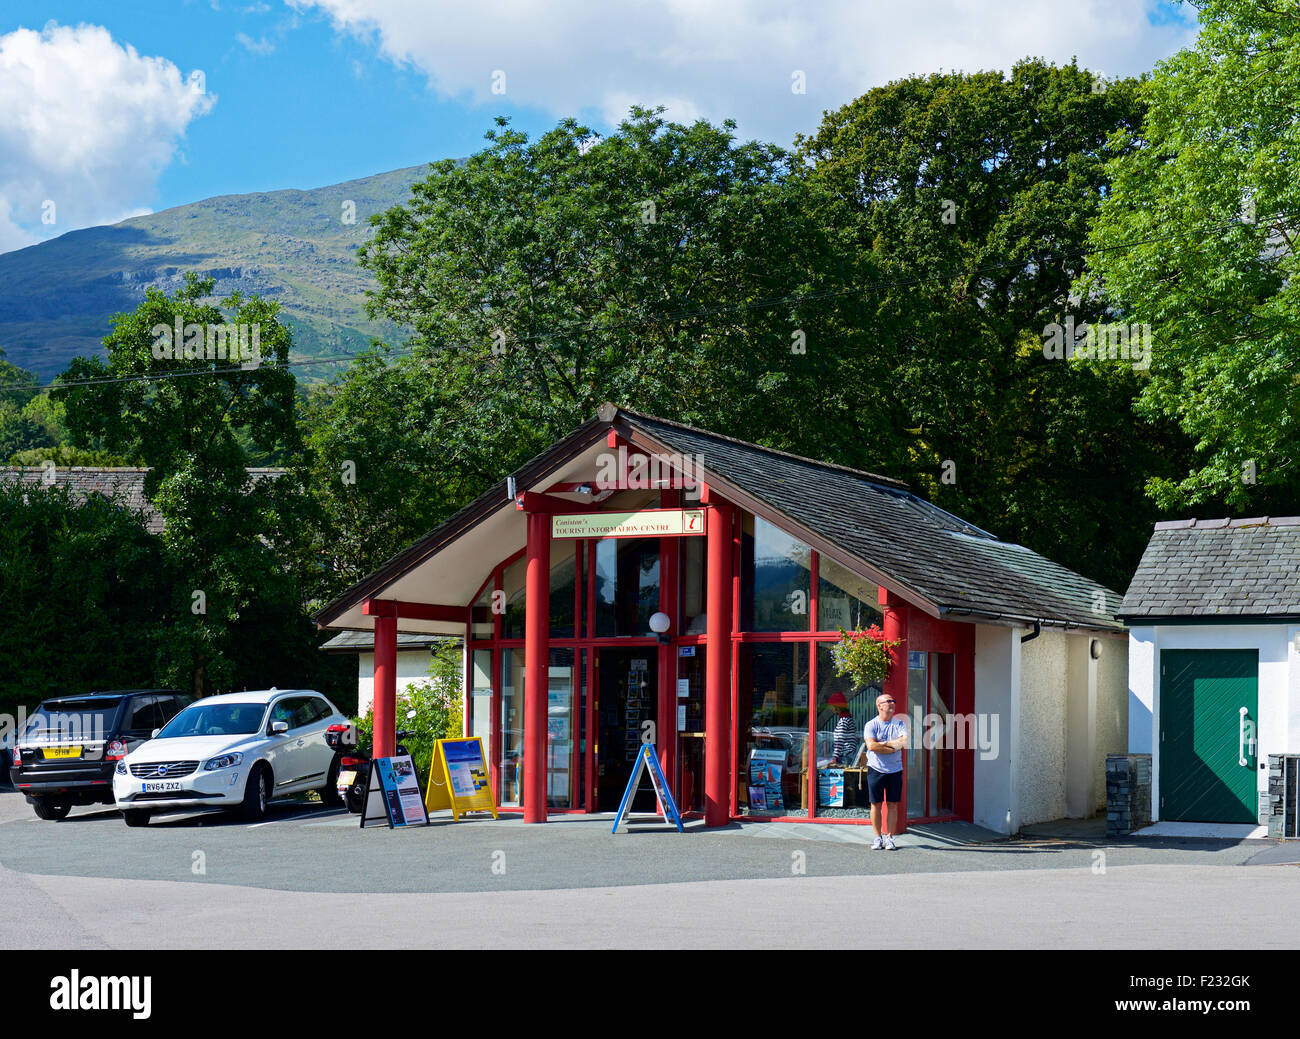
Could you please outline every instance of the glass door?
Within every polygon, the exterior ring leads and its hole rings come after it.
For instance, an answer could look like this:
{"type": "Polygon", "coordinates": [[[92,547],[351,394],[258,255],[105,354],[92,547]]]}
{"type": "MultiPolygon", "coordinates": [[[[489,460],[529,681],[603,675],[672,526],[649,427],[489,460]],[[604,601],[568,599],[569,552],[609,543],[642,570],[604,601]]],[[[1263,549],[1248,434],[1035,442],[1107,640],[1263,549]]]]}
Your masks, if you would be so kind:
{"type": "Polygon", "coordinates": [[[908,656],[908,722],[910,739],[907,754],[906,800],[909,819],[934,818],[953,814],[955,810],[955,752],[951,719],[955,709],[955,654],[909,651],[908,656]]]}
{"type": "MultiPolygon", "coordinates": [[[[654,727],[646,729],[646,722],[654,722],[657,716],[657,648],[648,647],[599,648],[598,680],[596,769],[596,811],[615,811],[620,803],[645,736],[654,734],[654,727]]],[[[644,781],[632,805],[632,811],[655,811],[656,800],[650,783],[644,781]]]]}

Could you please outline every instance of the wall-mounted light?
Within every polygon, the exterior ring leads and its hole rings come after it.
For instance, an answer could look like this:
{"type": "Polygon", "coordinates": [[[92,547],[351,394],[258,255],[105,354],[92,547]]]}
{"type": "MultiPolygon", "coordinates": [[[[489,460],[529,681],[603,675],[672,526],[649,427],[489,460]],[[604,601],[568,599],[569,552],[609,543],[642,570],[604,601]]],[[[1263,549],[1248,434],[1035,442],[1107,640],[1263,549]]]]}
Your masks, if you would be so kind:
{"type": "Polygon", "coordinates": [[[657,612],[649,618],[649,625],[652,632],[656,635],[659,642],[664,643],[670,642],[667,633],[671,625],[671,619],[665,612],[657,612]]]}
{"type": "Polygon", "coordinates": [[[1095,638],[1090,641],[1090,657],[1095,660],[1101,657],[1103,648],[1101,640],[1095,638]]]}

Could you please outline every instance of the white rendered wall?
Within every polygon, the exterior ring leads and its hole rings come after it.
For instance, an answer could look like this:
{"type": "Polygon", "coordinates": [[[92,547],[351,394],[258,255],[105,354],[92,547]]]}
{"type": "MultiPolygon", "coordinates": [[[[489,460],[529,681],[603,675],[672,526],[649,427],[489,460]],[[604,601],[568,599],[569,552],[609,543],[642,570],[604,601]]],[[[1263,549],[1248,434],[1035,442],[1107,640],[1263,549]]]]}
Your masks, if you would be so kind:
{"type": "Polygon", "coordinates": [[[1000,833],[1014,832],[1014,744],[1012,734],[1018,721],[1014,716],[1020,686],[1019,669],[1020,629],[987,625],[976,625],[974,670],[975,709],[976,715],[991,717],[998,735],[998,755],[987,760],[977,751],[974,756],[973,777],[973,822],[1000,833]],[[1013,816],[1012,829],[1008,829],[1008,812],[1013,816]]]}
{"type": "Polygon", "coordinates": [[[1098,660],[1092,661],[1096,687],[1096,735],[1094,745],[1094,772],[1095,778],[1094,811],[1105,809],[1105,762],[1108,755],[1126,753],[1128,746],[1129,688],[1129,639],[1125,636],[1097,636],[1102,655],[1098,660]]]}
{"type": "MultiPolygon", "coordinates": [[[[427,671],[431,660],[431,653],[427,648],[417,650],[399,650],[397,654],[397,690],[399,697],[405,686],[416,682],[427,684],[429,680],[427,671]]],[[[363,717],[373,702],[374,668],[374,652],[359,653],[358,702],[358,715],[363,717]]]]}
{"type": "MultiPolygon", "coordinates": [[[[1228,649],[1257,650],[1259,654],[1257,763],[1266,763],[1269,753],[1300,753],[1300,686],[1297,682],[1298,657],[1295,642],[1300,626],[1292,624],[1201,624],[1193,625],[1164,625],[1131,629],[1129,660],[1130,716],[1129,752],[1152,754],[1152,820],[1159,819],[1159,770],[1160,652],[1169,649],[1228,649]]],[[[1257,792],[1267,789],[1267,770],[1256,768],[1257,792]]]]}
{"type": "Polygon", "coordinates": [[[1065,636],[1067,647],[1066,681],[1067,686],[1066,736],[1067,740],[1066,781],[1066,816],[1070,818],[1090,818],[1096,809],[1095,773],[1096,763],[1095,747],[1097,735],[1097,669],[1091,655],[1092,636],[1087,634],[1070,634],[1065,636]]]}
{"type": "MultiPolygon", "coordinates": [[[[1042,627],[1039,636],[1020,644],[1020,638],[1029,632],[1017,630],[1014,639],[1020,650],[1020,724],[1013,743],[1018,790],[1018,816],[1015,820],[1017,827],[1062,818],[1066,815],[1066,796],[1067,636],[1061,631],[1042,627]]],[[[1083,677],[1086,695],[1086,667],[1083,677]]]]}

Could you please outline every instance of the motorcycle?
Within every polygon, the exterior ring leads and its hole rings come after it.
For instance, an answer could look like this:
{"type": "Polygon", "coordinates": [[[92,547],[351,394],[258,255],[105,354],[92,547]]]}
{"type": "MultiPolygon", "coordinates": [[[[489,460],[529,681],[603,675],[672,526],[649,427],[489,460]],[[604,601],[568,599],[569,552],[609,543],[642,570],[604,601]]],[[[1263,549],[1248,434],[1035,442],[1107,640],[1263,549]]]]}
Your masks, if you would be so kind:
{"type": "MultiPolygon", "coordinates": [[[[326,742],[340,757],[336,786],[339,795],[350,813],[359,814],[364,808],[372,749],[358,747],[358,734],[355,724],[333,724],[326,730],[326,742]]],[[[394,756],[406,756],[410,753],[401,740],[416,734],[411,730],[398,730],[395,734],[397,742],[394,756]]],[[[415,717],[417,711],[411,710],[405,716],[409,719],[415,717]]]]}

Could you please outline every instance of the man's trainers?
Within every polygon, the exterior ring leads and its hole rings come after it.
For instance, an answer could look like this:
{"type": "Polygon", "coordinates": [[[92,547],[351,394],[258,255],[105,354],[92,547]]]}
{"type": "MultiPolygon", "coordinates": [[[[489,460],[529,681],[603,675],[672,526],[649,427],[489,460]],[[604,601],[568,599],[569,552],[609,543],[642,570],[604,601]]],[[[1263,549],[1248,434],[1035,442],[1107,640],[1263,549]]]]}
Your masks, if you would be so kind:
{"type": "Polygon", "coordinates": [[[872,846],[872,850],[882,850],[885,846],[882,836],[877,835],[872,846]]]}
{"type": "Polygon", "coordinates": [[[896,850],[896,846],[891,836],[886,835],[883,839],[883,848],[886,850],[896,850]]]}

